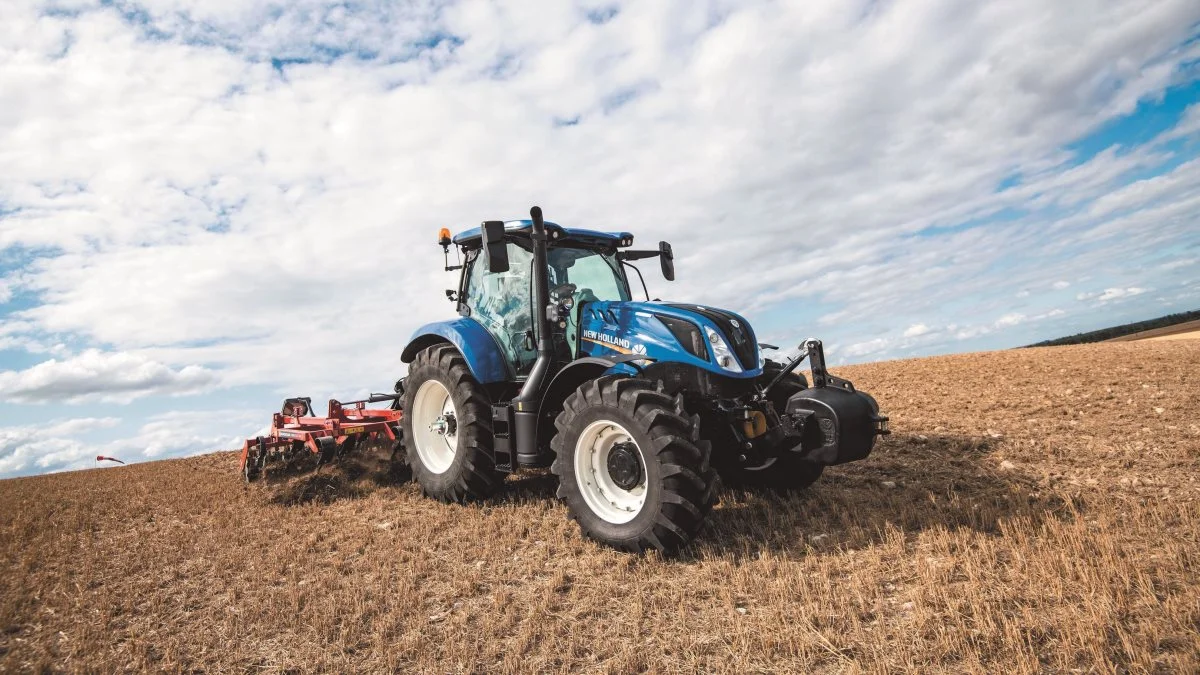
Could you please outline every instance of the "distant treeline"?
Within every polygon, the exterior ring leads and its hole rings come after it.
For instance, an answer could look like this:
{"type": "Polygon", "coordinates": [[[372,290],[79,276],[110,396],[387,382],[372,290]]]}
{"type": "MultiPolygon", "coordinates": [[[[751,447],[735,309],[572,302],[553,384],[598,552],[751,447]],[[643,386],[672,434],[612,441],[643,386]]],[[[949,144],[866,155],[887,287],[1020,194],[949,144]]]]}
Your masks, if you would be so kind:
{"type": "Polygon", "coordinates": [[[1049,340],[1026,346],[1027,347],[1058,346],[1099,342],[1149,330],[1166,327],[1189,321],[1200,320],[1200,310],[1167,315],[1159,318],[1107,328],[1056,339],[1049,340]]]}

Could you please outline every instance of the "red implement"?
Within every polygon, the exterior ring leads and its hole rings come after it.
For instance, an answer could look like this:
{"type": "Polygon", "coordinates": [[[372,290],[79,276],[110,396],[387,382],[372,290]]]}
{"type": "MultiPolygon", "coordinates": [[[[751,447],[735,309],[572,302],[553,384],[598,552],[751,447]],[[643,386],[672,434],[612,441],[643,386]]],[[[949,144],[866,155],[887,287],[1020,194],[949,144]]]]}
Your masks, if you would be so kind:
{"type": "Polygon", "coordinates": [[[241,457],[241,469],[246,482],[251,481],[260,476],[268,462],[281,460],[290,462],[300,457],[316,455],[317,467],[332,460],[341,458],[360,445],[389,442],[394,452],[400,445],[400,423],[403,413],[399,408],[400,394],[373,394],[367,399],[343,403],[335,400],[329,400],[327,417],[311,417],[311,398],[290,398],[285,400],[281,412],[274,414],[269,435],[248,439],[244,444],[241,457]],[[366,408],[367,403],[391,402],[391,408],[366,408]]]}

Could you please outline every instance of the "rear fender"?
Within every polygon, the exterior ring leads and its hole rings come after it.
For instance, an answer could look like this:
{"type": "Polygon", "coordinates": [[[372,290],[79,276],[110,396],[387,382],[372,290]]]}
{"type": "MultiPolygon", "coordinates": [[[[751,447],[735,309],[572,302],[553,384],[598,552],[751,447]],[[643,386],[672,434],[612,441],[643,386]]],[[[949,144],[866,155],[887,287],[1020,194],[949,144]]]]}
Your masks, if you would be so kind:
{"type": "Polygon", "coordinates": [[[454,320],[427,324],[416,330],[401,355],[403,363],[411,363],[419,352],[433,345],[444,343],[452,344],[462,354],[475,378],[482,384],[505,382],[511,379],[509,369],[498,344],[489,332],[473,318],[465,317],[454,320]]]}

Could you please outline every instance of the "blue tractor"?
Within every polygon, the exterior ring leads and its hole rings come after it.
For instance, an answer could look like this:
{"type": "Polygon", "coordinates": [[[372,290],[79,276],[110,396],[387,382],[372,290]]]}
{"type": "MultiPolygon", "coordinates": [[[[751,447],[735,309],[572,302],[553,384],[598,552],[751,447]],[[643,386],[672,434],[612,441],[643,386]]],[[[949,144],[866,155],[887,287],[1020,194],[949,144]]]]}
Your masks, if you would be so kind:
{"type": "Polygon", "coordinates": [[[444,228],[438,238],[447,256],[451,245],[458,247],[463,264],[445,268],[462,271],[457,289],[446,291],[460,317],[419,327],[401,355],[410,370],[401,387],[404,398],[403,435],[407,460],[424,494],[449,503],[485,498],[500,488],[505,475],[526,468],[549,468],[558,480],[558,492],[585,535],[621,550],[672,552],[691,541],[715,503],[720,482],[786,489],[805,488],[820,477],[823,467],[865,458],[888,425],[873,398],[826,371],[821,342],[809,339],[787,364],[766,360],[749,323],[736,313],[696,304],[634,300],[629,271],[642,275],[630,261],[658,257],[665,279],[674,280],[673,251],[667,241],[650,250],[632,250],[633,234],[570,229],[545,221],[535,206],[528,221],[487,221],[452,238],[444,228]],[[793,371],[808,358],[813,382],[793,371]]]}

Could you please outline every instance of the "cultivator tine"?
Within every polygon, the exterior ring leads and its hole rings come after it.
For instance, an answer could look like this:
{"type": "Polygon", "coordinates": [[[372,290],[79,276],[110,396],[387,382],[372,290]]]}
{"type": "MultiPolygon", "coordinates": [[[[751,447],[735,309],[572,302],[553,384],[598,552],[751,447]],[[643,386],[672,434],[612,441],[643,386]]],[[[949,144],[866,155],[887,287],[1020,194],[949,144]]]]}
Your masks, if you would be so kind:
{"type": "Polygon", "coordinates": [[[394,461],[400,446],[400,421],[403,416],[400,402],[402,390],[395,394],[373,394],[366,399],[348,402],[329,400],[328,417],[313,417],[311,399],[307,397],[286,398],[279,413],[274,413],[270,435],[248,439],[243,447],[242,469],[248,483],[264,474],[267,463],[279,462],[291,467],[305,458],[317,455],[313,472],[332,462],[339,461],[353,453],[368,450],[390,440],[396,441],[388,460],[394,461]],[[366,408],[366,404],[386,402],[391,406],[382,409],[366,408]]]}

